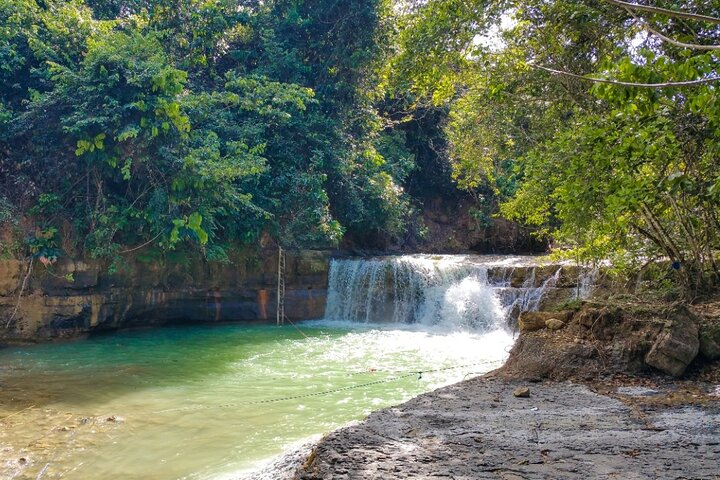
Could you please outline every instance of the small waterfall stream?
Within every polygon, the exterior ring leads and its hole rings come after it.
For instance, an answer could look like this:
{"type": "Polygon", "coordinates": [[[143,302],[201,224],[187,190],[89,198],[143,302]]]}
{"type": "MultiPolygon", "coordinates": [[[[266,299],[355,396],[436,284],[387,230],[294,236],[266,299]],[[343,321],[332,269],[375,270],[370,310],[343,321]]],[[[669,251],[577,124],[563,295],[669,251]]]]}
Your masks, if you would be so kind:
{"type": "Polygon", "coordinates": [[[444,327],[450,329],[466,329],[480,332],[505,327],[523,310],[537,310],[547,289],[556,286],[562,267],[556,267],[554,273],[541,279],[536,278],[537,268],[530,260],[517,257],[446,256],[412,255],[365,259],[336,259],[331,262],[326,313],[326,320],[347,320],[364,323],[382,323],[415,324],[444,327]],[[522,284],[517,286],[517,269],[522,266],[522,284]]]}

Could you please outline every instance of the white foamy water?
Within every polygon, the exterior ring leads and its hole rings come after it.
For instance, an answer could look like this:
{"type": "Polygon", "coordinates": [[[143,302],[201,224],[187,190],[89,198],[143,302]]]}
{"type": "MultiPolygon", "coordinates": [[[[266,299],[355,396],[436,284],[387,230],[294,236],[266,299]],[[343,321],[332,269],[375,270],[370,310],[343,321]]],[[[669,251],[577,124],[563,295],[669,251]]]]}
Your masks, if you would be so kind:
{"type": "Polygon", "coordinates": [[[506,327],[509,314],[513,312],[537,309],[547,288],[554,286],[560,274],[560,268],[540,285],[536,287],[535,266],[523,266],[528,273],[520,287],[510,288],[514,269],[524,258],[480,257],[415,255],[367,259],[340,259],[331,261],[326,319],[340,319],[364,323],[387,322],[397,324],[418,324],[426,326],[441,326],[448,330],[466,330],[476,332],[485,332],[506,327]]]}

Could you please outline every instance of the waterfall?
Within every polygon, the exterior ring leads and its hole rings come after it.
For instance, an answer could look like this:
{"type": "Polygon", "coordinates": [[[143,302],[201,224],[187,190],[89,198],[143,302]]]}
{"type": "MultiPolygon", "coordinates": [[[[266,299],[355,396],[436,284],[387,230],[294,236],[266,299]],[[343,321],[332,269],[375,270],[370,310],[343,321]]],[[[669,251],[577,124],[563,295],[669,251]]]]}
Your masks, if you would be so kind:
{"type": "Polygon", "coordinates": [[[596,286],[596,283],[600,274],[600,269],[597,265],[590,268],[586,268],[581,271],[578,279],[578,283],[576,291],[576,300],[586,300],[591,296],[596,286]]]}
{"type": "Polygon", "coordinates": [[[560,275],[560,267],[550,276],[540,281],[536,280],[536,267],[526,259],[522,267],[525,277],[521,286],[512,287],[512,280],[521,257],[493,257],[442,255],[413,255],[363,259],[335,259],[331,261],[327,304],[325,319],[372,323],[388,322],[403,324],[414,324],[480,331],[487,331],[507,326],[508,320],[523,310],[536,310],[547,288],[554,287],[560,275]]]}

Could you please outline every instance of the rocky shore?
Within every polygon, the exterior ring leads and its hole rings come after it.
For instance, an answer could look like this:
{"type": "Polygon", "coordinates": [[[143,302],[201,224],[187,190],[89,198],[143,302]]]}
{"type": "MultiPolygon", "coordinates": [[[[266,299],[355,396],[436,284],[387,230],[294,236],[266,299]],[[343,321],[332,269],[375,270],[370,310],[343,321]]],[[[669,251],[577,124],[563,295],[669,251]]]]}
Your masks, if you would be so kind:
{"type": "Polygon", "coordinates": [[[463,479],[556,479],[597,478],[648,479],[668,478],[720,479],[720,388],[709,384],[695,393],[694,401],[680,405],[660,401],[682,391],[683,385],[671,382],[666,385],[618,387],[611,394],[601,394],[584,385],[567,382],[529,383],[495,377],[480,377],[418,397],[400,406],[375,412],[363,423],[333,432],[322,440],[293,476],[302,479],[440,478],[463,479]],[[525,398],[512,395],[516,389],[529,386],[530,396],[525,398]]]}

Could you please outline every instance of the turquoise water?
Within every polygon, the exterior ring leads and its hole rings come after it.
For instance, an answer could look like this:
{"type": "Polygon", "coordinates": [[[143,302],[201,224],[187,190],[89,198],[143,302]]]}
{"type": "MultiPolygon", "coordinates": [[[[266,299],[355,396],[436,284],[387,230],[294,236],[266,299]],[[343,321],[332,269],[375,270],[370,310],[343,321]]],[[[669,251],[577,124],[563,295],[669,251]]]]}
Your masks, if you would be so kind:
{"type": "Polygon", "coordinates": [[[324,322],[306,322],[299,326],[309,339],[290,326],[188,326],[123,332],[79,341],[0,350],[0,478],[33,478],[96,479],[100,478],[187,479],[233,478],[234,473],[251,470],[294,444],[366,416],[371,411],[401,402],[419,394],[499,366],[512,339],[503,331],[481,334],[421,330],[324,322]]]}

